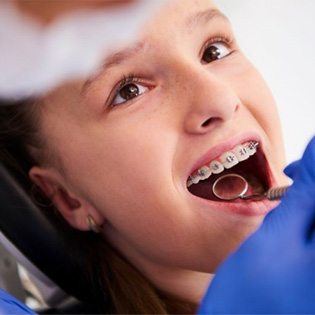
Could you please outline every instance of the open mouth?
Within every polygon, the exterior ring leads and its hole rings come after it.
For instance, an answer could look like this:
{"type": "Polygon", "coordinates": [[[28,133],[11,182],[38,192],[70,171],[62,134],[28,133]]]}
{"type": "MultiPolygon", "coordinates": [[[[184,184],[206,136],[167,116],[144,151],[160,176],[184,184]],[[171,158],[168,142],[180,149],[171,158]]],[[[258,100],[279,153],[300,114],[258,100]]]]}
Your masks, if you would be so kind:
{"type": "MultiPolygon", "coordinates": [[[[265,156],[257,141],[250,141],[237,146],[233,149],[224,153],[218,158],[201,167],[196,171],[191,174],[187,180],[188,191],[195,196],[209,200],[218,201],[223,201],[219,198],[213,193],[213,186],[217,179],[228,174],[236,174],[241,176],[248,182],[248,189],[245,195],[258,194],[262,194],[269,189],[271,185],[268,164],[265,156]]],[[[226,189],[229,189],[229,184],[227,178],[226,189]]]]}

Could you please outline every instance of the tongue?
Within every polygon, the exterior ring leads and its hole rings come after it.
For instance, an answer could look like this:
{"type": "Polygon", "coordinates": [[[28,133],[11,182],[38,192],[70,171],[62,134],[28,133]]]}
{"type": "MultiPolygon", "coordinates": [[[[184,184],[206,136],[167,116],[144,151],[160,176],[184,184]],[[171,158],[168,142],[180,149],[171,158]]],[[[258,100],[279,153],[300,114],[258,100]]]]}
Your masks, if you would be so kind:
{"type": "Polygon", "coordinates": [[[248,189],[246,195],[249,195],[262,194],[268,189],[266,188],[265,188],[263,183],[254,175],[253,174],[249,174],[244,176],[246,179],[248,183],[248,189]]]}

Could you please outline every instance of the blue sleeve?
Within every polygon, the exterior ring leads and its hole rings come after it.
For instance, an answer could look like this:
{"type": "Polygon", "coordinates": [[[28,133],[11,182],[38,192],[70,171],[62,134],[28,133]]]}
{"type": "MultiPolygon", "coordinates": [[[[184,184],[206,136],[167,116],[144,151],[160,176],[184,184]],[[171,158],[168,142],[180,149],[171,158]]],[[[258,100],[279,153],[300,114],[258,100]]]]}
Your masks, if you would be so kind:
{"type": "Polygon", "coordinates": [[[4,290],[0,289],[0,315],[19,314],[26,314],[37,315],[33,311],[24,304],[16,299],[12,296],[6,292],[4,290]]]}

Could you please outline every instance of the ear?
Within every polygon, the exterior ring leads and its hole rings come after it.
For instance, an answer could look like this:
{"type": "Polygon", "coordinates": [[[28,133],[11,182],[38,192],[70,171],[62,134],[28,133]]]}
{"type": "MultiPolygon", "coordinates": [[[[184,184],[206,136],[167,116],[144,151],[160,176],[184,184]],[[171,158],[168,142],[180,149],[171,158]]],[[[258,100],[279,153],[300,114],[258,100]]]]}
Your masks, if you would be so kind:
{"type": "Polygon", "coordinates": [[[100,226],[103,225],[105,220],[103,216],[98,210],[82,197],[76,195],[72,190],[66,186],[66,182],[57,170],[50,168],[35,166],[29,170],[29,176],[33,183],[37,185],[43,192],[54,204],[66,221],[73,227],[80,230],[85,231],[90,229],[87,219],[88,215],[92,216],[96,224],[100,226]]]}

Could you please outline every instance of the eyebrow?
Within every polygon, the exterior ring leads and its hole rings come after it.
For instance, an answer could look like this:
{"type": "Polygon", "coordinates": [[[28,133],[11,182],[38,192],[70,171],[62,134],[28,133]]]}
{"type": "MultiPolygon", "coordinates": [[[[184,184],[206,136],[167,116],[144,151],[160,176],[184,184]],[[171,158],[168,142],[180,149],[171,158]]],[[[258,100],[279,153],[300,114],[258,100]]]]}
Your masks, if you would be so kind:
{"type": "MultiPolygon", "coordinates": [[[[81,95],[85,95],[89,88],[95,81],[112,67],[118,65],[131,58],[141,51],[144,51],[145,43],[141,41],[138,41],[130,46],[120,51],[114,53],[110,55],[106,58],[99,71],[95,74],[89,77],[84,83],[81,89],[81,95]]],[[[205,24],[212,20],[216,18],[220,18],[229,21],[227,17],[221,12],[217,9],[212,8],[203,11],[199,11],[193,14],[187,18],[184,25],[190,30],[199,24],[205,24]]]]}
{"type": "Polygon", "coordinates": [[[142,50],[143,50],[145,46],[144,42],[137,41],[130,46],[124,49],[109,55],[110,56],[106,57],[105,61],[101,66],[97,73],[89,77],[84,83],[81,90],[81,94],[85,94],[90,86],[102,75],[104,75],[104,72],[109,70],[110,68],[120,64],[134,56],[142,50]]]}

